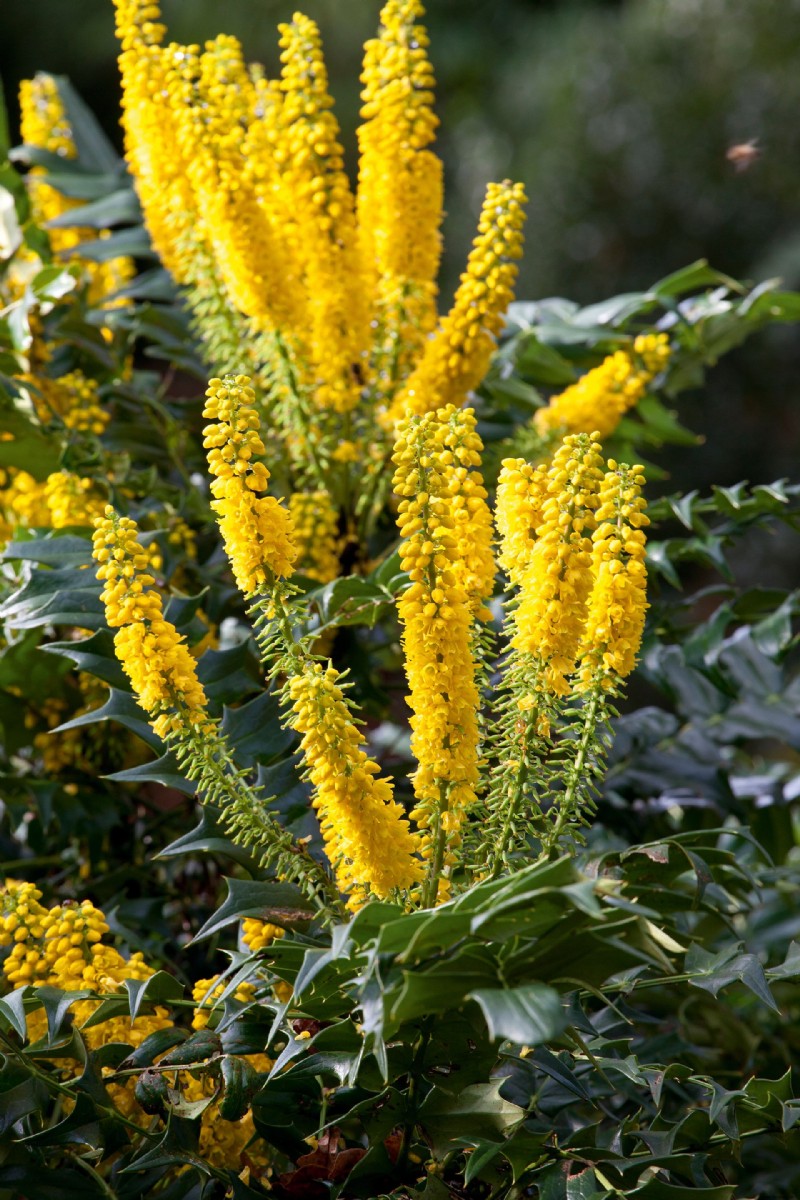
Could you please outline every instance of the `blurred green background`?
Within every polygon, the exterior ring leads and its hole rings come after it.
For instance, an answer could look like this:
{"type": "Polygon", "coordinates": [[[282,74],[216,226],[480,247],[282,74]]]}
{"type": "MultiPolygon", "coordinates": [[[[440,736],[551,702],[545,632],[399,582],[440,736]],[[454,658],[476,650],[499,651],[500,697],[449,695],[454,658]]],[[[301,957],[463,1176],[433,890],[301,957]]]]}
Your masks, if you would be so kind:
{"type": "MultiPolygon", "coordinates": [[[[446,164],[447,210],[442,290],[451,292],[466,255],[486,180],[510,176],[524,180],[530,196],[527,248],[517,295],[527,299],[561,293],[584,303],[643,286],[701,256],[737,278],[757,280],[780,274],[789,287],[800,287],[800,0],[574,0],[429,0],[427,21],[438,82],[438,110],[442,120],[438,148],[446,164]],[[737,170],[727,157],[730,147],[755,141],[759,153],[746,170],[737,170]]],[[[704,448],[674,463],[673,486],[772,478],[793,471],[800,430],[795,400],[800,361],[797,336],[792,329],[774,331],[730,356],[713,375],[711,389],[685,418],[706,437],[704,448]]],[[[20,78],[39,69],[68,74],[119,144],[118,99],[111,0],[32,0],[3,7],[0,69],[10,101],[20,78]]],[[[223,30],[241,37],[248,57],[277,70],[277,22],[288,18],[297,4],[285,0],[162,0],[165,16],[175,40],[199,42],[223,30]]],[[[376,28],[380,0],[304,0],[303,9],[321,25],[337,109],[353,166],[361,45],[376,28]]]]}

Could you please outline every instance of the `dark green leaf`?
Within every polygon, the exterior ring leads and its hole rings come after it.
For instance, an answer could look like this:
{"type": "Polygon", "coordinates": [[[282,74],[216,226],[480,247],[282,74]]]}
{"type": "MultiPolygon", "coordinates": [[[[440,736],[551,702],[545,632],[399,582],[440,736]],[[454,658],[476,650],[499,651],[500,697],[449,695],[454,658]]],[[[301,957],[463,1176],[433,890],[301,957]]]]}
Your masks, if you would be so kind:
{"type": "Polygon", "coordinates": [[[502,1081],[494,1081],[470,1085],[453,1093],[440,1086],[434,1086],[419,1108],[418,1119],[437,1156],[445,1156],[455,1139],[473,1135],[483,1137],[495,1134],[501,1137],[524,1116],[524,1111],[501,1098],[500,1091],[502,1081]]]}
{"type": "Polygon", "coordinates": [[[184,987],[180,982],[161,969],[145,980],[128,979],[124,980],[124,986],[129,998],[131,1022],[135,1020],[141,1006],[145,1002],[152,1004],[163,1003],[169,1004],[172,1000],[181,1000],[184,996],[184,987]]]}
{"type": "Polygon", "coordinates": [[[553,988],[534,983],[512,988],[477,989],[470,996],[479,1004],[487,1023],[490,1037],[496,1040],[505,1039],[520,1045],[533,1046],[556,1039],[565,1028],[566,1022],[559,994],[553,988]]]}
{"type": "Polygon", "coordinates": [[[227,896],[220,907],[206,922],[195,936],[194,942],[201,940],[227,925],[244,917],[259,918],[263,920],[278,923],[308,919],[313,910],[298,887],[291,884],[263,882],[253,882],[227,878],[225,882],[228,890],[227,896]]]}

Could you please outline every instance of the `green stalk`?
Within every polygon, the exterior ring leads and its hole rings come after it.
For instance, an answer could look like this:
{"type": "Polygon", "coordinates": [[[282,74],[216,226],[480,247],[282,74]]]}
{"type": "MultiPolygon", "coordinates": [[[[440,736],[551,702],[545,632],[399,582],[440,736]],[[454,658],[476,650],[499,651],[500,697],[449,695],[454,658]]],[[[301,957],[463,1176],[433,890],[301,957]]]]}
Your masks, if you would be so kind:
{"type": "Polygon", "coordinates": [[[446,783],[439,781],[440,797],[436,809],[434,831],[432,838],[434,849],[429,866],[421,897],[421,907],[426,908],[435,905],[438,894],[438,885],[442,869],[446,844],[446,831],[443,824],[442,817],[448,811],[449,799],[446,783]]]}
{"type": "Polygon", "coordinates": [[[578,806],[580,786],[594,745],[597,727],[605,709],[604,701],[605,697],[601,687],[597,684],[589,694],[583,713],[582,731],[578,740],[576,753],[568,773],[564,792],[559,802],[559,812],[549,837],[545,834],[542,838],[542,854],[549,854],[572,819],[578,806]]]}

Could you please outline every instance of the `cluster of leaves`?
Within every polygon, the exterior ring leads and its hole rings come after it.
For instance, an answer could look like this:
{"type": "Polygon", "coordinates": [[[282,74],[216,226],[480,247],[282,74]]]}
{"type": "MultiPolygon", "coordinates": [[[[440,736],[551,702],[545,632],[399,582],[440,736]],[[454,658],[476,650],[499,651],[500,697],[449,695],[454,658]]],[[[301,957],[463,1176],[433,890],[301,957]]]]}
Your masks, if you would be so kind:
{"type": "MultiPolygon", "coordinates": [[[[35,880],[52,899],[90,896],[106,910],[116,941],[166,968],[105,998],[83,1031],[113,1017],[167,1011],[171,1024],[135,1048],[124,1040],[90,1049],[70,1010],[80,994],[24,986],[1,999],[0,1195],[204,1198],[282,1196],[582,1199],[627,1196],[653,1200],[797,1194],[800,1091],[796,1070],[800,917],[797,895],[800,699],[793,651],[798,594],[738,587],[729,549],[751,531],[798,523],[798,486],[780,481],[663,498],[651,507],[652,612],[634,703],[617,721],[597,823],[582,856],[528,866],[509,878],[484,883],[435,911],[404,914],[392,903],[373,903],[332,933],[316,927],[299,893],[265,876],[204,809],[193,830],[193,791],[135,703],[104,623],[86,529],[18,530],[2,555],[0,677],[3,866],[12,877],[35,880]],[[211,1164],[197,1150],[202,1101],[186,1099],[180,1075],[208,1077],[223,1119],[249,1112],[271,1156],[270,1178],[211,1164]],[[191,1034],[188,984],[221,968],[223,987],[207,1029],[191,1034]],[[253,916],[285,927],[288,935],[257,955],[237,948],[237,923],[253,916]],[[41,749],[54,715],[83,749],[54,771],[41,749]],[[135,1077],[142,1120],[132,1123],[115,1108],[108,1084],[135,1077]],[[29,1042],[25,1016],[44,1008],[48,1033],[29,1042]],[[73,668],[95,681],[101,696],[87,705],[73,668]],[[266,1051],[273,1065],[259,1074],[247,1060],[266,1051]],[[220,904],[220,864],[232,873],[220,904]],[[244,981],[255,988],[246,1002],[234,995],[244,981]]],[[[318,834],[290,735],[282,729],[210,520],[200,441],[200,353],[167,278],[150,264],[132,192],[119,161],[109,159],[88,116],[73,103],[78,160],[35,159],[66,194],[87,202],[69,215],[78,226],[120,230],[96,242],[96,255],[134,253],[144,268],[116,308],[92,307],[78,271],[47,262],[46,235],[27,222],[22,189],[14,182],[25,238],[45,264],[0,319],[0,401],[10,438],[0,442],[0,461],[40,476],[62,465],[90,474],[138,519],[160,551],[169,617],[199,652],[198,671],[242,767],[263,785],[285,824],[316,847],[318,834]],[[103,436],[79,442],[36,420],[15,381],[20,356],[34,335],[57,347],[65,370],[79,365],[99,381],[112,420],[103,436]],[[195,557],[168,533],[178,515],[194,533],[195,557]],[[145,355],[165,360],[165,370],[143,368],[145,355]]],[[[720,355],[767,324],[800,318],[800,297],[771,283],[752,290],[699,263],[647,290],[585,308],[560,300],[514,306],[504,342],[477,402],[493,461],[525,441],[524,425],[538,404],[644,328],[668,329],[675,349],[661,396],[651,395],[621,424],[609,454],[657,461],[663,445],[692,446],[696,439],[669,407],[720,355]]],[[[394,697],[402,689],[394,608],[402,577],[388,526],[372,572],[308,589],[309,624],[351,676],[375,718],[370,738],[407,795],[406,756],[394,697]]]]}

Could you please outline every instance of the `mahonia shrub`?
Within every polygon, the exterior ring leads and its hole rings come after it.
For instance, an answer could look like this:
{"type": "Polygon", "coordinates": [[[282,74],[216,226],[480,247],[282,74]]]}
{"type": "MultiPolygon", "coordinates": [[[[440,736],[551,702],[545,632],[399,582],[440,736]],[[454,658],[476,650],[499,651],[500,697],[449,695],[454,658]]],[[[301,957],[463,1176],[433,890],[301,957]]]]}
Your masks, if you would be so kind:
{"type": "Polygon", "coordinates": [[[749,289],[700,262],[638,293],[582,309],[566,300],[512,304],[526,199],[519,183],[489,183],[467,263],[450,308],[437,309],[443,167],[434,153],[434,80],[419,0],[387,0],[365,52],[356,186],[348,178],[316,24],[299,13],[280,28],[281,71],[273,80],[224,34],[201,46],[170,43],[157,5],[116,0],[126,164],[122,164],[66,81],[41,74],[20,89],[23,145],[1,170],[0,521],[4,631],[0,655],[5,886],[0,891],[3,1190],[11,1196],[318,1197],[505,1197],[793,1195],[800,1179],[794,1046],[797,904],[795,593],[736,584],[736,547],[755,530],[796,526],[799,486],[782,482],[646,500],[646,480],[661,481],[660,448],[697,442],[664,401],[700,384],[706,364],[765,324],[800,319],[800,298],[771,283],[749,289]]]}

